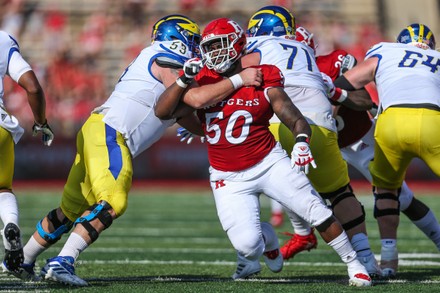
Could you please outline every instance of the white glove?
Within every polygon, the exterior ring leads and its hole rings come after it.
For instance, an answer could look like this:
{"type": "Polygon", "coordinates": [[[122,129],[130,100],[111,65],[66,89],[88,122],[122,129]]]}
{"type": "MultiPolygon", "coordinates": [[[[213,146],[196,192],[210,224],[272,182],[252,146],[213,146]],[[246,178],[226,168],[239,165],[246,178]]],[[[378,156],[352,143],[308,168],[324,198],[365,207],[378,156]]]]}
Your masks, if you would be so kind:
{"type": "Polygon", "coordinates": [[[185,62],[183,66],[183,70],[184,74],[177,79],[176,82],[180,87],[185,88],[192,82],[194,78],[199,72],[203,67],[203,63],[201,59],[197,58],[191,58],[185,62]]]}
{"type": "MultiPolygon", "coordinates": [[[[181,137],[180,142],[187,140],[187,144],[190,144],[194,138],[195,135],[186,129],[182,127],[179,127],[177,130],[177,136],[180,137],[181,137]]],[[[205,137],[201,137],[200,139],[203,144],[205,141],[205,137]]]]}
{"type": "Polygon", "coordinates": [[[329,98],[331,102],[336,103],[336,104],[341,103],[347,99],[348,95],[347,91],[344,90],[335,86],[331,77],[326,74],[322,72],[321,71],[321,75],[323,79],[327,91],[328,97],[329,98]]]}
{"type": "Polygon", "coordinates": [[[193,58],[186,61],[183,66],[183,70],[186,77],[190,79],[194,79],[194,78],[200,71],[203,67],[203,63],[201,59],[197,58],[193,58]]]}
{"type": "Polygon", "coordinates": [[[47,120],[44,124],[40,124],[36,122],[34,122],[34,124],[32,128],[33,136],[35,136],[39,133],[37,132],[42,132],[42,140],[44,145],[49,146],[50,146],[54,138],[54,134],[50,127],[47,123],[47,120]]]}
{"type": "Polygon", "coordinates": [[[357,63],[357,61],[355,57],[349,54],[347,54],[343,59],[341,65],[340,71],[340,75],[344,74],[347,71],[353,68],[357,63]]]}
{"type": "Polygon", "coordinates": [[[294,146],[291,155],[291,166],[293,169],[297,169],[297,172],[303,172],[308,175],[309,169],[309,165],[312,165],[313,168],[318,168],[311,153],[309,145],[307,141],[308,139],[307,135],[303,134],[297,135],[297,141],[294,146]]]}

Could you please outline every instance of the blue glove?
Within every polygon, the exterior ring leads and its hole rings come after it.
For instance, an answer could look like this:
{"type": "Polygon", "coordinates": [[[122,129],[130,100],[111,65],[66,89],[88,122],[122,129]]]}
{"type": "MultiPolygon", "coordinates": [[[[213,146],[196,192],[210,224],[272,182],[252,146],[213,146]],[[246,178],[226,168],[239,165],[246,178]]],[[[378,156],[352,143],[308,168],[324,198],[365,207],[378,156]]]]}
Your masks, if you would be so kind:
{"type": "MultiPolygon", "coordinates": [[[[180,142],[187,140],[187,144],[190,144],[194,138],[195,135],[186,129],[182,127],[179,127],[177,130],[177,136],[180,137],[180,142]]],[[[203,143],[205,142],[205,138],[203,135],[200,139],[201,143],[203,143]]]]}
{"type": "Polygon", "coordinates": [[[192,141],[194,137],[194,136],[191,132],[186,129],[182,127],[179,127],[177,130],[177,136],[180,137],[180,142],[187,140],[187,144],[190,144],[192,141]]]}

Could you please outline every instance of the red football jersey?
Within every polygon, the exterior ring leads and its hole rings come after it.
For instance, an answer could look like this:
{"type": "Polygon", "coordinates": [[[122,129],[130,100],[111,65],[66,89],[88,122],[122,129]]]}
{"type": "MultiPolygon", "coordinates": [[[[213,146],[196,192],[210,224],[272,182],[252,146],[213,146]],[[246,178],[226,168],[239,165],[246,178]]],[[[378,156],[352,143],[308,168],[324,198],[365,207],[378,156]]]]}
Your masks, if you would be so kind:
{"type": "MultiPolygon", "coordinates": [[[[208,155],[211,166],[216,169],[222,171],[240,171],[253,166],[262,160],[272,149],[276,143],[275,139],[268,129],[270,119],[274,113],[269,101],[265,98],[264,89],[270,87],[283,87],[284,79],[280,71],[276,66],[270,65],[252,66],[256,68],[261,68],[263,75],[263,81],[261,87],[242,87],[234,92],[222,101],[214,105],[201,109],[197,109],[197,114],[202,124],[208,144],[208,155]]],[[[205,66],[195,79],[199,85],[209,84],[217,82],[224,78],[205,66]]]]}
{"type": "MultiPolygon", "coordinates": [[[[341,149],[356,142],[364,136],[372,126],[372,123],[369,115],[367,111],[356,111],[342,105],[337,108],[336,114],[335,112],[338,131],[338,144],[341,149]]],[[[333,82],[338,77],[339,77],[342,60],[348,53],[343,50],[336,50],[331,53],[323,56],[319,56],[316,58],[317,64],[321,72],[325,73],[332,78],[333,82]]]]}

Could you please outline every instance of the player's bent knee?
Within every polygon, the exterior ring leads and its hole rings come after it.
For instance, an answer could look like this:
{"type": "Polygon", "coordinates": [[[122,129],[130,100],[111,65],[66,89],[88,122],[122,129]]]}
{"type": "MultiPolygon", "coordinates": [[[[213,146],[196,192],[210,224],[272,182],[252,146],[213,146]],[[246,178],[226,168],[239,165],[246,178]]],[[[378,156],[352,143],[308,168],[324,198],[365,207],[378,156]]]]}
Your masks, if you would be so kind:
{"type": "Polygon", "coordinates": [[[89,223],[95,219],[98,219],[102,224],[104,226],[104,230],[111,226],[113,221],[113,217],[109,211],[113,208],[105,200],[100,203],[93,205],[88,210],[92,211],[87,215],[79,218],[75,221],[74,225],[80,224],[86,229],[90,238],[92,242],[96,241],[99,236],[100,232],[96,231],[98,230],[89,223]]]}
{"type": "Polygon", "coordinates": [[[261,256],[264,251],[265,246],[262,238],[254,230],[250,231],[246,231],[242,230],[238,233],[232,234],[230,229],[228,233],[231,242],[236,250],[241,254],[247,258],[251,260],[257,259],[261,256]]]}
{"type": "Polygon", "coordinates": [[[48,221],[52,224],[55,230],[54,231],[50,233],[45,231],[42,226],[42,221],[44,220],[41,220],[37,223],[36,228],[39,235],[46,241],[50,244],[54,244],[55,243],[60,239],[62,235],[70,231],[71,228],[73,224],[66,216],[61,222],[58,218],[57,215],[57,209],[53,209],[55,210],[50,211],[47,216],[48,221]]]}
{"type": "Polygon", "coordinates": [[[400,205],[398,195],[396,196],[395,194],[391,193],[378,193],[374,192],[375,201],[374,210],[373,214],[375,218],[392,215],[399,215],[400,213],[400,208],[399,210],[400,205]],[[390,200],[394,202],[393,207],[381,208],[379,208],[380,204],[377,203],[382,200],[390,200]]]}

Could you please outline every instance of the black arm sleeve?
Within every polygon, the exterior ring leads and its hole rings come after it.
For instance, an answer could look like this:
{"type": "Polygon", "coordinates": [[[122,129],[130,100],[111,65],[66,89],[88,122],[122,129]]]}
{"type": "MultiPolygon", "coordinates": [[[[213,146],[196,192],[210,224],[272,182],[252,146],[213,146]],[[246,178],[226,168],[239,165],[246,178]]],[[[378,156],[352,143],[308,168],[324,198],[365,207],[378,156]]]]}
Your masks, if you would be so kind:
{"type": "Polygon", "coordinates": [[[344,77],[344,75],[340,75],[334,82],[334,84],[335,86],[345,90],[352,91],[357,89],[344,77]]]}

